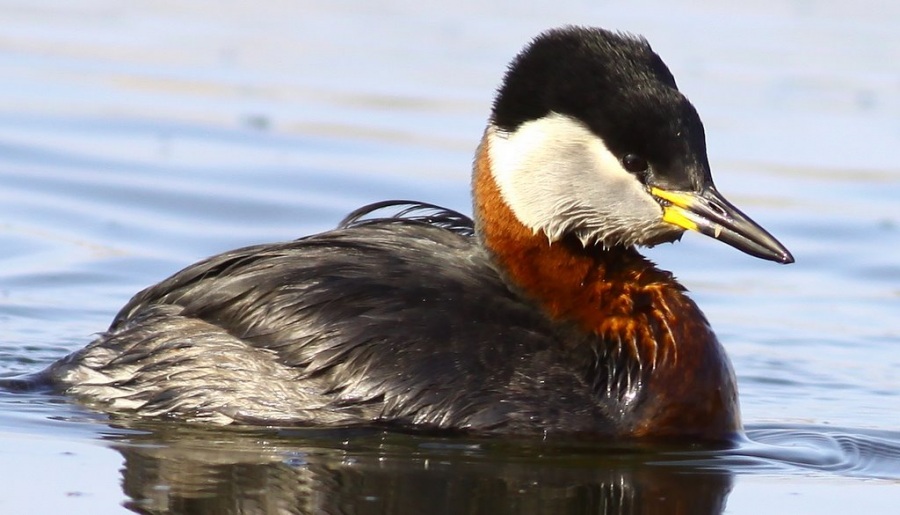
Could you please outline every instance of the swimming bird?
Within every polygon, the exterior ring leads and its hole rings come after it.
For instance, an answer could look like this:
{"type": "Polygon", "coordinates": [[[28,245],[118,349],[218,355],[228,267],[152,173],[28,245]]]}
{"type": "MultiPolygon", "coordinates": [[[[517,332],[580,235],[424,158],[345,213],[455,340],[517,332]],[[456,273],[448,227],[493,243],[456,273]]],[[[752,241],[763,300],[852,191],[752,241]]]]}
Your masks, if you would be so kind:
{"type": "Polygon", "coordinates": [[[675,241],[687,230],[707,235],[756,257],[782,263],[794,261],[786,248],[717,192],[710,173],[703,124],[664,63],[644,38],[597,28],[568,26],[541,33],[511,62],[495,98],[473,167],[473,218],[426,203],[388,200],[351,213],[336,229],[284,243],[259,245],[226,252],[192,265],[135,295],[94,342],[49,367],[43,376],[60,389],[106,411],[218,424],[308,425],[324,427],[368,425],[417,430],[516,435],[581,435],[600,438],[729,438],[741,430],[736,384],[731,364],[702,312],[672,275],[643,258],[635,248],[675,241]]]}

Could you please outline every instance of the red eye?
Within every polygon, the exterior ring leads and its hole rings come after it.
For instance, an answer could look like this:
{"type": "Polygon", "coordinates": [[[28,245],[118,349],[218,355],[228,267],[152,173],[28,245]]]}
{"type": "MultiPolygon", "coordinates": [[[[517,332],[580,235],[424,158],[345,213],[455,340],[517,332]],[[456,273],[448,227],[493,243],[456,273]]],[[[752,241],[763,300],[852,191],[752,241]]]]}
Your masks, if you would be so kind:
{"type": "Polygon", "coordinates": [[[626,154],[622,159],[622,163],[625,169],[631,173],[638,173],[647,171],[649,168],[649,164],[647,160],[635,154],[626,154]]]}

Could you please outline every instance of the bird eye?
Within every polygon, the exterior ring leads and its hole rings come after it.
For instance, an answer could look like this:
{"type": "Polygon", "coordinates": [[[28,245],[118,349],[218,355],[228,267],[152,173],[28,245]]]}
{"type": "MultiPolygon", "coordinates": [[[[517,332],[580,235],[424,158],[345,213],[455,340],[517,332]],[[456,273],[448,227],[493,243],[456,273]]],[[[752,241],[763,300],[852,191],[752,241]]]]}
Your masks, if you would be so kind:
{"type": "Polygon", "coordinates": [[[622,159],[622,164],[627,171],[631,173],[638,173],[647,171],[649,168],[649,164],[647,160],[642,157],[635,154],[626,154],[622,159]]]}

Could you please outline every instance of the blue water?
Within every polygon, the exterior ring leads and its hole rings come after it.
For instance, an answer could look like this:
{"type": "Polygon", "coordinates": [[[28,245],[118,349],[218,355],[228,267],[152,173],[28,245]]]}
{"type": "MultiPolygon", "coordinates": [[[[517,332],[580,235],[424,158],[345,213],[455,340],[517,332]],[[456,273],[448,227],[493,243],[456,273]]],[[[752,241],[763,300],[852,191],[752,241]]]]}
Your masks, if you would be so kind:
{"type": "Polygon", "coordinates": [[[552,25],[573,22],[642,32],[664,58],[705,121],[717,187],[792,249],[798,263],[786,267],[759,261],[695,234],[647,253],[663,267],[675,271],[707,314],[735,364],[748,440],[731,449],[613,447],[575,442],[449,439],[383,433],[214,429],[105,418],[53,395],[0,393],[0,513],[237,512],[461,513],[667,513],[893,513],[900,500],[900,183],[900,37],[900,7],[893,2],[767,1],[733,5],[657,2],[618,6],[587,2],[455,2],[433,8],[399,0],[335,4],[299,2],[118,2],[90,0],[63,3],[0,1],[0,375],[35,371],[88,342],[135,292],[198,259],[236,246],[288,239],[330,228],[358,205],[388,198],[415,198],[469,212],[468,173],[495,87],[508,61],[531,36],[552,25]]]}

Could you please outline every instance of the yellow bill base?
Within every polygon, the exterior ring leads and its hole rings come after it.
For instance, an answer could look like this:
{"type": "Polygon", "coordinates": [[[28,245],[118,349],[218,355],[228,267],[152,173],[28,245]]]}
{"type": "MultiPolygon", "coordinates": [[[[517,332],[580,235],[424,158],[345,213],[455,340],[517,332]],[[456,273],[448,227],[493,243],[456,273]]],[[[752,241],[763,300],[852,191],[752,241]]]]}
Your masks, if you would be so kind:
{"type": "Polygon", "coordinates": [[[680,207],[673,205],[664,208],[664,214],[663,219],[664,221],[688,230],[694,231],[698,231],[698,225],[689,218],[685,216],[686,211],[680,207]]]}
{"type": "Polygon", "coordinates": [[[695,203],[691,195],[663,190],[658,188],[652,187],[649,192],[656,197],[670,202],[672,205],[663,208],[664,212],[663,220],[667,222],[687,230],[698,231],[698,225],[689,218],[688,211],[684,209],[695,203]]]}

